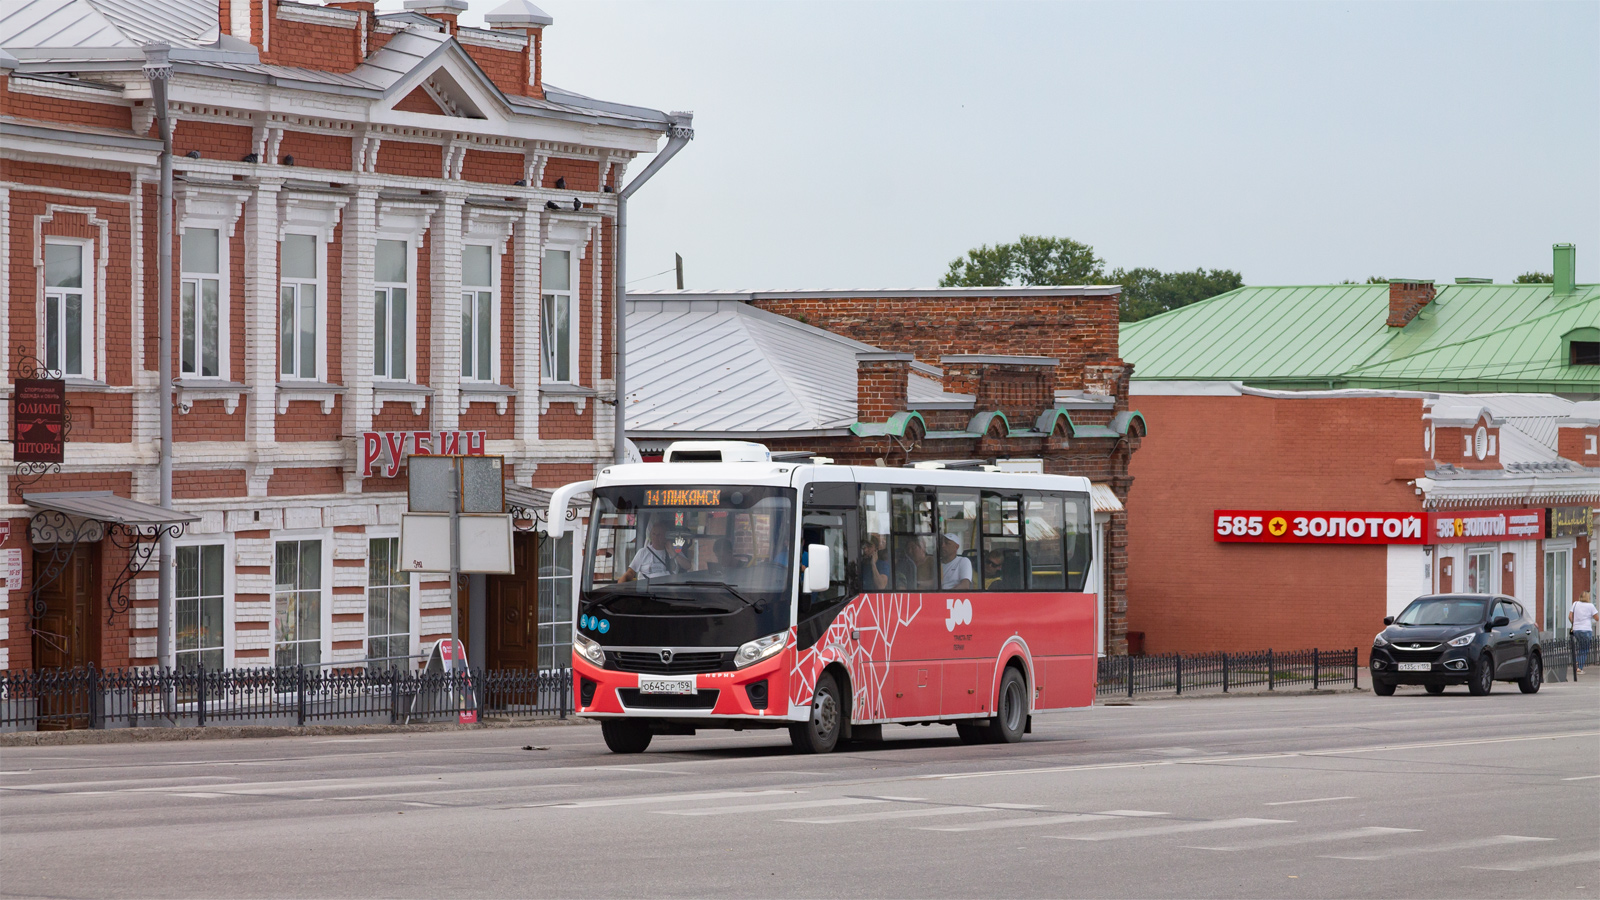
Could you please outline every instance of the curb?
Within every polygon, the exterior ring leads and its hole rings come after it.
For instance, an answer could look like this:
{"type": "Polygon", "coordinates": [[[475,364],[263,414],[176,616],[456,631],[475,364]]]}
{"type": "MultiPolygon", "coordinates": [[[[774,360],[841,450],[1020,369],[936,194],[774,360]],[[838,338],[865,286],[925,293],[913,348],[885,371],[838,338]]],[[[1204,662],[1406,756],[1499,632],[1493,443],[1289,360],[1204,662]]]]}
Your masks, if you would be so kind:
{"type": "Polygon", "coordinates": [[[216,740],[251,738],[266,738],[450,732],[543,727],[586,726],[596,724],[593,720],[574,718],[564,719],[501,720],[469,725],[442,723],[403,725],[214,726],[198,727],[156,727],[34,732],[14,732],[0,734],[0,748],[216,740]]]}
{"type": "Polygon", "coordinates": [[[1294,690],[1284,689],[1223,692],[1219,690],[1202,693],[1188,693],[1182,694],[1170,693],[1158,695],[1140,694],[1131,699],[1124,697],[1097,698],[1093,706],[1136,706],[1146,702],[1158,702],[1268,697],[1299,697],[1330,696],[1369,693],[1369,688],[1330,688],[1294,690]]]}

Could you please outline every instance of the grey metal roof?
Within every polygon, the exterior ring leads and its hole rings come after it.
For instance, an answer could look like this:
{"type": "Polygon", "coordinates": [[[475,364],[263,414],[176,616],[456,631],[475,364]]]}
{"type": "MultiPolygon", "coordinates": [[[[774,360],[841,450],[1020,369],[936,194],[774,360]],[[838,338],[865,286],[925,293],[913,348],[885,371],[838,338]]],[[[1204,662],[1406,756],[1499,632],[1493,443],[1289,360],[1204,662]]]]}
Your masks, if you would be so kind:
{"type": "Polygon", "coordinates": [[[0,5],[0,43],[12,50],[36,51],[121,49],[141,54],[144,44],[162,42],[185,46],[201,46],[216,43],[219,27],[217,0],[57,0],[12,0],[0,5]]]}
{"type": "Polygon", "coordinates": [[[58,511],[76,517],[110,523],[137,525],[177,524],[198,521],[199,516],[119,497],[109,491],[84,491],[80,492],[26,493],[22,496],[26,504],[38,509],[58,511]]]}
{"type": "Polygon", "coordinates": [[[846,428],[856,421],[856,354],[879,349],[733,300],[685,300],[665,298],[628,301],[628,390],[626,414],[628,431],[644,436],[674,434],[752,434],[813,433],[846,428]]]}

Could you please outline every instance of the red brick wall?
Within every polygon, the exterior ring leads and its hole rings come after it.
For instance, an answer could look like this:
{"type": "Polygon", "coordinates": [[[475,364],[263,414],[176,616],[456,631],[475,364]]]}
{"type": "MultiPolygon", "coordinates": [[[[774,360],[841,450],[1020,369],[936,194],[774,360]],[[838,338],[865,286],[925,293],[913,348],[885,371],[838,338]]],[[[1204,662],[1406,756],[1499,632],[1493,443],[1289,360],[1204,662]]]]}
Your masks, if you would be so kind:
{"type": "Polygon", "coordinates": [[[857,375],[857,388],[858,420],[865,422],[884,422],[892,415],[907,409],[907,381],[910,365],[908,361],[875,360],[858,362],[857,375]]]}
{"type": "Polygon", "coordinates": [[[1591,427],[1589,428],[1559,428],[1558,433],[1558,453],[1563,458],[1568,459],[1589,467],[1600,466],[1600,454],[1589,452],[1590,442],[1594,440],[1597,450],[1600,450],[1600,428],[1591,427]]]}
{"type": "Polygon", "coordinates": [[[532,486],[543,488],[554,488],[578,481],[588,480],[594,477],[596,466],[590,464],[544,463],[539,465],[532,477],[532,486]]]}
{"type": "Polygon", "coordinates": [[[461,180],[502,185],[509,185],[523,177],[524,171],[524,157],[520,154],[491,152],[476,150],[468,150],[463,163],[461,180]]]}
{"type": "MultiPolygon", "coordinates": [[[[126,130],[132,128],[131,108],[112,104],[81,102],[10,92],[11,79],[0,75],[0,114],[22,118],[126,130]]],[[[16,164],[8,159],[6,167],[16,164]]]]}
{"type": "Polygon", "coordinates": [[[284,496],[338,494],[344,491],[342,471],[339,467],[311,467],[307,468],[277,468],[268,479],[268,496],[284,496]]]}
{"type": "Polygon", "coordinates": [[[276,417],[275,438],[279,442],[316,441],[331,441],[339,439],[341,431],[343,396],[335,398],[331,414],[323,414],[320,401],[290,401],[287,412],[276,417]]]}
{"type": "Polygon", "coordinates": [[[463,48],[500,90],[511,96],[522,96],[529,93],[526,51],[515,51],[464,44],[463,48]]]}
{"type": "Polygon", "coordinates": [[[595,398],[589,398],[584,410],[581,414],[574,414],[574,404],[563,402],[552,403],[548,411],[541,416],[539,424],[539,435],[542,440],[594,440],[594,414],[595,398]]]}
{"type": "Polygon", "coordinates": [[[1382,546],[1326,545],[1276,546],[1214,542],[1211,529],[1215,508],[1383,511],[1420,510],[1413,487],[1394,475],[1394,460],[1416,455],[1422,411],[1420,398],[1284,399],[1253,397],[1177,397],[1142,395],[1134,398],[1150,429],[1130,468],[1136,484],[1128,505],[1128,628],[1146,633],[1146,652],[1367,647],[1386,610],[1387,550],[1382,546]]]}
{"type": "Polygon", "coordinates": [[[353,169],[353,158],[352,139],[348,137],[300,132],[286,131],[282,137],[278,151],[280,160],[287,156],[294,156],[296,167],[311,167],[342,171],[353,169]]]}
{"type": "MultiPolygon", "coordinates": [[[[191,151],[199,151],[204,159],[238,161],[254,150],[251,126],[187,120],[177,117],[173,134],[173,144],[175,156],[184,157],[191,151]]],[[[174,253],[178,252],[175,239],[174,253]]]]}
{"type": "Polygon", "coordinates": [[[248,492],[245,470],[180,470],[173,473],[173,495],[175,499],[193,499],[246,496],[248,492]]]}
{"type": "Polygon", "coordinates": [[[384,174],[431,178],[440,178],[442,171],[442,148],[438,145],[386,140],[380,145],[377,162],[377,171],[384,174]]]}
{"type": "Polygon", "coordinates": [[[944,364],[944,384],[947,392],[975,394],[977,410],[1002,410],[1013,428],[1027,428],[1041,412],[1054,407],[1055,369],[1048,366],[1025,366],[970,362],[944,364]]]}
{"type": "MultiPolygon", "coordinates": [[[[357,29],[289,21],[277,15],[278,4],[273,0],[266,0],[272,7],[274,15],[267,38],[269,50],[261,54],[261,61],[267,64],[304,67],[334,72],[349,72],[361,62],[359,49],[360,33],[357,29]]],[[[253,16],[252,40],[259,47],[263,43],[259,17],[253,16]]]]}
{"type": "Polygon", "coordinates": [[[474,403],[464,409],[459,420],[459,429],[464,430],[482,430],[487,432],[487,440],[507,440],[516,438],[514,426],[515,398],[510,398],[505,415],[497,414],[495,406],[489,403],[474,403]]]}
{"type": "Polygon", "coordinates": [[[553,157],[546,161],[543,176],[543,187],[554,188],[557,178],[565,178],[565,190],[594,192],[599,190],[599,180],[598,161],[590,160],[553,157]]]}
{"type": "Polygon", "coordinates": [[[424,88],[417,87],[393,106],[396,111],[444,116],[446,112],[430,97],[424,88]]]}

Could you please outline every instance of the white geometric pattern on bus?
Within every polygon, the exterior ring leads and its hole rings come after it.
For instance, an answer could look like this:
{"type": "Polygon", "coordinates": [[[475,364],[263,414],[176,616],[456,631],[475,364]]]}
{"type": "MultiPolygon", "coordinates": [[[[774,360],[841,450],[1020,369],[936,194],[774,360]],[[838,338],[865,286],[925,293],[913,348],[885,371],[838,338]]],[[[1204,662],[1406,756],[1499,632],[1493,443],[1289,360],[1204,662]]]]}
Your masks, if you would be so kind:
{"type": "Polygon", "coordinates": [[[922,608],[922,594],[870,594],[857,597],[842,610],[816,644],[798,655],[791,677],[791,706],[809,706],[815,687],[815,677],[828,665],[838,660],[846,666],[852,685],[852,721],[888,718],[887,694],[894,641],[901,628],[910,625],[922,608]],[[859,640],[852,640],[852,632],[860,633],[859,640]]]}

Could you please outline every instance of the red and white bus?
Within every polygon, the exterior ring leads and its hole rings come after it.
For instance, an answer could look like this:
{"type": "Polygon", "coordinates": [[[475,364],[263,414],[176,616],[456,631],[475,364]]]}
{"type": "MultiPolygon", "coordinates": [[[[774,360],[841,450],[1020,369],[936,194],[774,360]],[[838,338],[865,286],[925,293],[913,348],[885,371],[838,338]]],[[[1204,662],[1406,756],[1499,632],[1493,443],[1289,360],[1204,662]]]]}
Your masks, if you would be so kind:
{"type": "Polygon", "coordinates": [[[642,752],[655,734],[690,734],[701,728],[787,728],[798,750],[825,753],[844,741],[881,739],[883,724],[952,723],[966,742],[1018,742],[1036,710],[1088,706],[1094,698],[1097,658],[1090,484],[1084,478],[931,467],[858,467],[773,460],[761,445],[706,441],[669,447],[665,462],[612,466],[592,481],[564,486],[552,499],[550,522],[563,524],[571,497],[592,490],[588,540],[574,632],[573,674],[577,714],[600,719],[608,747],[618,753],[642,752]]]}

